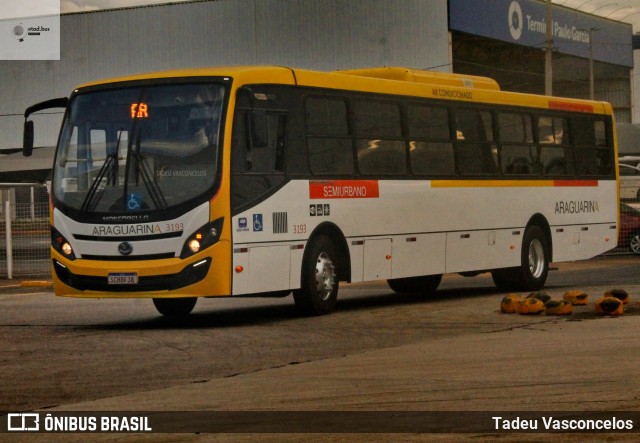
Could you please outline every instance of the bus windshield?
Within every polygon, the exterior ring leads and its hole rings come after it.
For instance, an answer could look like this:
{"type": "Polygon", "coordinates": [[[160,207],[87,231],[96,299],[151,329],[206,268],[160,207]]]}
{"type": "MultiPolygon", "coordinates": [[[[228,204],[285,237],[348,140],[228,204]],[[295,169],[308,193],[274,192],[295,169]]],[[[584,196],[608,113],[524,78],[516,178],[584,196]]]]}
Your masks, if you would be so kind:
{"type": "Polygon", "coordinates": [[[172,84],[168,85],[149,85],[81,93],[73,97],[69,105],[57,149],[53,179],[53,192],[56,199],[68,207],[81,213],[145,213],[161,211],[184,204],[210,194],[216,181],[222,111],[225,88],[218,84],[172,84]]]}

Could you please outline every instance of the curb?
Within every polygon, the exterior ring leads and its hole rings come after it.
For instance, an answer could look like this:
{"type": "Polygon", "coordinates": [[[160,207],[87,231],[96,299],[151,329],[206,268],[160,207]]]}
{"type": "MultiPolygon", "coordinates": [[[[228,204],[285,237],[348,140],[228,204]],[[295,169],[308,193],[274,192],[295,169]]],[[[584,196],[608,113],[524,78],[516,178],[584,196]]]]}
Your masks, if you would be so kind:
{"type": "Polygon", "coordinates": [[[34,280],[30,281],[26,280],[28,281],[22,281],[19,286],[22,287],[34,287],[47,288],[51,288],[53,285],[52,281],[46,281],[34,280]]]}

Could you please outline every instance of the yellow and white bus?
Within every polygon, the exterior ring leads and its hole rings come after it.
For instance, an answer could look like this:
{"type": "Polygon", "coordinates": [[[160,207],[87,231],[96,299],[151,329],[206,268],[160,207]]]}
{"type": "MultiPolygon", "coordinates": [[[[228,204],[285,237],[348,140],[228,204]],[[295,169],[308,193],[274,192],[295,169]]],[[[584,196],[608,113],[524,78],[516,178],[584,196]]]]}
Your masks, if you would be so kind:
{"type": "Polygon", "coordinates": [[[101,81],[77,87],[69,98],[55,99],[32,106],[25,113],[25,155],[33,148],[33,124],[28,115],[53,106],[66,109],[55,158],[51,191],[52,263],[55,293],[63,297],[149,297],[164,315],[187,315],[200,297],[294,294],[295,303],[304,314],[326,314],[335,308],[339,282],[386,280],[394,291],[425,293],[435,291],[444,273],[471,275],[490,270],[498,287],[536,290],[545,284],[550,262],[591,258],[616,246],[618,225],[617,153],[612,108],[606,103],[504,92],[492,79],[398,68],[379,68],[332,72],[317,72],[279,67],[223,67],[162,72],[101,81]]]}

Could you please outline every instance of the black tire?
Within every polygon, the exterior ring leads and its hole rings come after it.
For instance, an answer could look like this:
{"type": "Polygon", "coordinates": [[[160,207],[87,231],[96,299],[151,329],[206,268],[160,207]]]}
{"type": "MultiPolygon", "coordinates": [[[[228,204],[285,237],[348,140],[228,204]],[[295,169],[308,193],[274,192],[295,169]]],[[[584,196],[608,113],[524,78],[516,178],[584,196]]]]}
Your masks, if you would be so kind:
{"type": "Polygon", "coordinates": [[[197,302],[197,297],[191,297],[189,298],[154,298],[153,303],[160,314],[170,317],[178,317],[185,316],[191,313],[197,302]]]}
{"type": "Polygon", "coordinates": [[[507,291],[517,290],[517,282],[515,281],[516,277],[513,275],[517,273],[518,268],[504,268],[500,269],[496,269],[491,271],[492,278],[495,284],[500,290],[507,291]]]}
{"type": "Polygon", "coordinates": [[[387,280],[389,287],[394,291],[398,293],[412,293],[417,294],[430,295],[434,293],[442,280],[442,274],[434,275],[414,277],[394,279],[387,280]]]}
{"type": "Polygon", "coordinates": [[[304,255],[301,274],[301,288],[293,292],[294,299],[296,306],[302,314],[315,316],[327,314],[335,310],[339,284],[337,271],[340,258],[334,243],[330,238],[324,235],[320,235],[310,240],[304,255]]]}
{"type": "Polygon", "coordinates": [[[538,226],[530,226],[525,232],[523,239],[521,251],[521,265],[518,267],[493,270],[492,275],[494,282],[498,288],[505,290],[512,290],[535,291],[541,289],[544,285],[548,276],[550,256],[550,251],[549,240],[542,229],[538,226]]]}

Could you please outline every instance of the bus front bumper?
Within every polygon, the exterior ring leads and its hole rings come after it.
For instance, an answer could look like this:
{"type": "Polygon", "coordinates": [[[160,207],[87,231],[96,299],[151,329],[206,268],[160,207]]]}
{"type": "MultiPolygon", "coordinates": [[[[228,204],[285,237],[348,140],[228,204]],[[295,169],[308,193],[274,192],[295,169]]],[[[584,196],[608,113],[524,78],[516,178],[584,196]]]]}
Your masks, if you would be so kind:
{"type": "MultiPolygon", "coordinates": [[[[200,282],[205,278],[211,266],[212,258],[207,258],[184,267],[179,273],[148,276],[136,276],[137,284],[111,284],[108,276],[95,276],[74,274],[69,268],[57,260],[53,259],[53,269],[58,280],[62,283],[78,291],[84,292],[89,291],[125,293],[154,292],[174,291],[200,282]]],[[[64,295],[75,295],[73,294],[60,294],[64,295]]]]}

